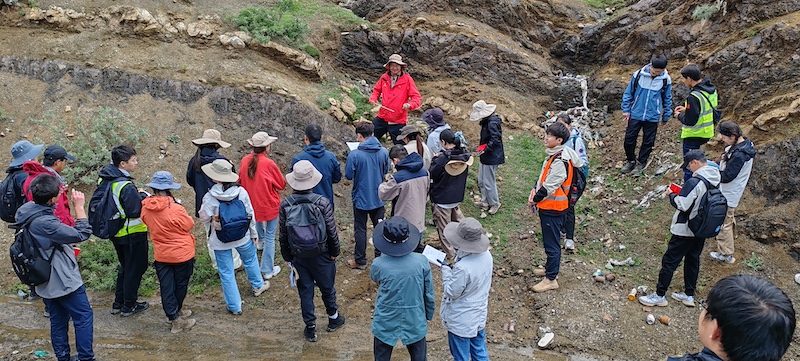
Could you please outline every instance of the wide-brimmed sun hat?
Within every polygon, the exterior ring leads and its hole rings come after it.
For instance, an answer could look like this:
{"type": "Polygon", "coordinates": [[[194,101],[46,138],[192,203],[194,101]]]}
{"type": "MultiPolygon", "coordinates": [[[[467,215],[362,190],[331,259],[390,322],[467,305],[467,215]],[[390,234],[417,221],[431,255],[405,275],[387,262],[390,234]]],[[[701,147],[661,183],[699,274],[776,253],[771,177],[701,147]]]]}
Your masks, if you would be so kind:
{"type": "Polygon", "coordinates": [[[229,161],[222,159],[217,159],[210,163],[202,166],[201,168],[204,173],[210,178],[215,181],[224,183],[237,182],[239,178],[237,173],[233,172],[233,165],[229,161]]]}
{"type": "Polygon", "coordinates": [[[196,145],[211,144],[217,144],[224,148],[230,147],[231,144],[227,142],[221,140],[221,133],[214,129],[206,129],[203,133],[202,137],[191,141],[196,145]]]}
{"type": "Polygon", "coordinates": [[[396,138],[396,140],[401,140],[410,135],[416,133],[421,133],[420,131],[416,126],[412,125],[407,125],[402,128],[401,127],[401,132],[396,138]]]}
{"type": "Polygon", "coordinates": [[[25,161],[37,158],[38,155],[41,151],[45,144],[33,145],[29,140],[22,140],[15,143],[12,147],[10,151],[13,158],[10,164],[11,167],[22,165],[25,161]]]}
{"type": "Polygon", "coordinates": [[[444,125],[443,112],[440,108],[433,108],[424,112],[421,117],[429,126],[433,126],[438,127],[444,125]]]}
{"type": "Polygon", "coordinates": [[[472,165],[474,161],[474,157],[470,156],[467,161],[451,160],[445,165],[445,170],[449,175],[453,176],[457,176],[461,174],[466,171],[468,167],[472,165]]]}
{"type": "Polygon", "coordinates": [[[390,55],[388,60],[386,64],[385,63],[384,68],[388,69],[388,68],[391,63],[395,63],[399,65],[404,69],[407,67],[407,64],[402,61],[402,57],[398,54],[393,54],[391,55],[390,55]]]}
{"type": "Polygon", "coordinates": [[[444,229],[443,233],[445,237],[455,248],[464,252],[473,253],[482,253],[488,250],[490,241],[488,237],[482,232],[482,225],[475,218],[469,217],[459,222],[453,222],[448,224],[444,229]]]}
{"type": "Polygon", "coordinates": [[[254,147],[265,147],[276,141],[279,138],[271,136],[266,132],[258,132],[253,135],[251,139],[247,139],[249,144],[254,147]]]}
{"type": "Polygon", "coordinates": [[[302,191],[308,190],[314,188],[321,180],[323,176],[314,166],[309,160],[299,160],[293,167],[293,172],[286,174],[286,180],[293,190],[302,191]]]}
{"type": "Polygon", "coordinates": [[[173,176],[170,172],[166,171],[158,171],[153,174],[150,182],[144,185],[157,190],[176,190],[181,188],[181,185],[175,182],[173,176]]]}
{"type": "Polygon", "coordinates": [[[469,119],[471,121],[477,121],[487,117],[494,113],[497,105],[492,104],[488,104],[483,100],[479,100],[473,104],[472,110],[469,119]]]}
{"type": "Polygon", "coordinates": [[[373,244],[381,253],[389,256],[398,257],[404,256],[412,252],[418,245],[421,238],[421,234],[417,228],[409,223],[405,218],[398,216],[394,216],[379,223],[375,228],[373,234],[373,244]]]}

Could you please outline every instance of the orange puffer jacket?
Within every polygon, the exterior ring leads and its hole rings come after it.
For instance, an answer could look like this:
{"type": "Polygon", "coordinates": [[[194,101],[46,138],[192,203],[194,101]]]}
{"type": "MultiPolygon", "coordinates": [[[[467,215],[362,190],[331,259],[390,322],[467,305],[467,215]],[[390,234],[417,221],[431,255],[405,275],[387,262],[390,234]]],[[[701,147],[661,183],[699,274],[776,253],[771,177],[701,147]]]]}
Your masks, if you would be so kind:
{"type": "Polygon", "coordinates": [[[194,221],[188,214],[183,206],[175,202],[172,196],[151,196],[142,200],[141,220],[148,226],[154,247],[154,257],[156,261],[164,263],[175,264],[185,262],[195,257],[195,248],[196,238],[190,233],[194,225],[194,221]]]}

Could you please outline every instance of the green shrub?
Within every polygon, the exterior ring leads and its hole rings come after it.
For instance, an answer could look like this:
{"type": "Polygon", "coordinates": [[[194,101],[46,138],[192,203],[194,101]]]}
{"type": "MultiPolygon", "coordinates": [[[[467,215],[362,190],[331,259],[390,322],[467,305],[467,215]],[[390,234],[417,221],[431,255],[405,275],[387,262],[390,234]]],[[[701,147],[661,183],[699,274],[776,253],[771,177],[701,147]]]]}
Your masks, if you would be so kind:
{"type": "MultiPolygon", "coordinates": [[[[88,289],[93,290],[114,291],[116,287],[116,277],[119,264],[114,246],[112,242],[108,240],[97,240],[93,238],[91,240],[80,244],[81,252],[78,259],[82,277],[85,285],[88,289]]],[[[139,294],[145,296],[152,296],[157,288],[156,275],[153,267],[148,267],[142,279],[139,291],[139,294]]],[[[153,258],[153,251],[151,246],[149,252],[149,264],[152,264],[153,258]]]]}
{"type": "Polygon", "coordinates": [[[320,59],[321,53],[317,48],[312,45],[308,44],[306,44],[300,49],[302,50],[311,56],[316,59],[320,59]]]}
{"type": "Polygon", "coordinates": [[[692,15],[692,19],[696,20],[700,20],[702,21],[710,19],[720,8],[716,5],[701,5],[696,7],[692,15]]]}
{"type": "Polygon", "coordinates": [[[239,28],[239,29],[248,33],[261,43],[265,43],[274,40],[278,40],[292,46],[299,46],[305,42],[305,37],[310,33],[310,29],[307,24],[299,19],[296,15],[290,14],[283,10],[281,4],[286,3],[294,2],[294,0],[283,0],[269,9],[259,8],[248,8],[241,11],[238,16],[231,19],[239,28]]]}

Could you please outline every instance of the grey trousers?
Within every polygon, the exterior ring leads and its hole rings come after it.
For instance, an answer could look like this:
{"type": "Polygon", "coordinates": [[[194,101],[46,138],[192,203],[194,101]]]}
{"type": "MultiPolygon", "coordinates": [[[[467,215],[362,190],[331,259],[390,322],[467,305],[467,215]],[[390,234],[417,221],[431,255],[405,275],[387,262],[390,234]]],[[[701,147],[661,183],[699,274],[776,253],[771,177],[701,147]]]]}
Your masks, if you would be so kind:
{"type": "Polygon", "coordinates": [[[480,164],[478,171],[478,183],[481,194],[481,202],[492,206],[499,203],[499,196],[496,181],[496,172],[499,165],[488,165],[480,164]]]}

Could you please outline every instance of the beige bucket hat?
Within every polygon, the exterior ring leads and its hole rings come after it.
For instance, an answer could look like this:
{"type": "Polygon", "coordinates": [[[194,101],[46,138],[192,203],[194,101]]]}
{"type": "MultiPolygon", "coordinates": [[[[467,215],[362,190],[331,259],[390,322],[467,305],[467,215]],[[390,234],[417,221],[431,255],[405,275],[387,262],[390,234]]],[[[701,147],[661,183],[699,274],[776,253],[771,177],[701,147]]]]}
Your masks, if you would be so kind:
{"type": "Polygon", "coordinates": [[[251,146],[256,147],[265,147],[276,141],[279,138],[270,136],[267,132],[256,132],[252,137],[252,138],[247,141],[251,146]]]}
{"type": "Polygon", "coordinates": [[[488,250],[490,242],[489,238],[482,232],[482,225],[475,218],[469,217],[459,222],[451,222],[444,229],[443,233],[446,238],[455,248],[464,252],[473,253],[482,253],[488,250]]]}
{"type": "Polygon", "coordinates": [[[472,165],[474,161],[474,157],[470,156],[467,161],[451,160],[445,165],[445,170],[449,175],[453,176],[457,176],[461,174],[466,171],[468,167],[472,165]]]}
{"type": "Polygon", "coordinates": [[[314,166],[309,160],[299,160],[293,167],[293,171],[286,175],[286,180],[293,190],[302,191],[308,190],[314,188],[321,180],[323,176],[314,166]]]}
{"type": "Polygon", "coordinates": [[[391,63],[395,63],[399,65],[404,69],[407,67],[407,64],[402,61],[402,57],[398,54],[392,54],[391,56],[390,54],[388,61],[384,66],[388,71],[388,67],[391,63]]]}
{"type": "Polygon", "coordinates": [[[222,159],[217,159],[212,162],[201,167],[202,171],[210,178],[215,181],[224,183],[237,182],[239,178],[238,174],[233,171],[233,165],[229,161],[222,159]]]}
{"type": "Polygon", "coordinates": [[[231,144],[227,142],[221,141],[221,133],[215,129],[207,129],[203,132],[203,136],[200,138],[192,140],[195,145],[212,144],[219,144],[223,148],[228,148],[231,144]]]}
{"type": "Polygon", "coordinates": [[[483,100],[479,100],[473,104],[472,111],[469,118],[470,121],[477,121],[487,117],[494,113],[496,109],[496,105],[492,104],[488,104],[483,100]]]}

